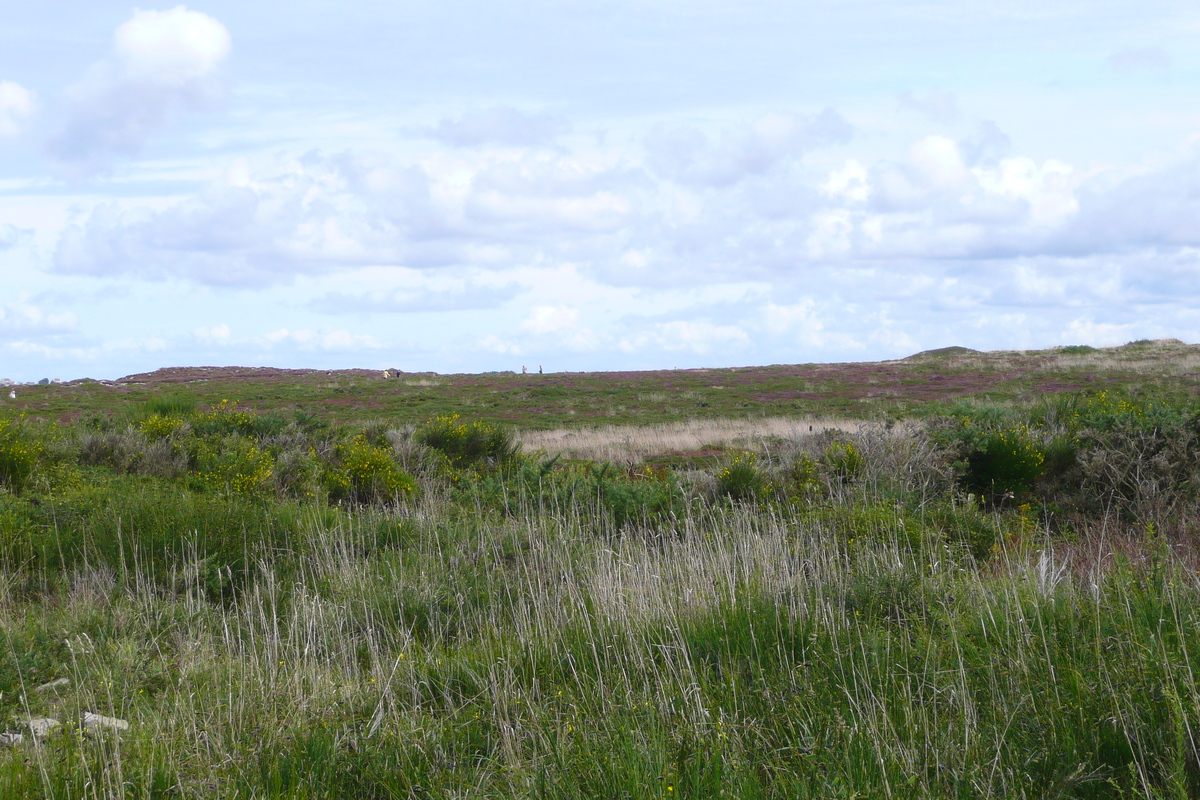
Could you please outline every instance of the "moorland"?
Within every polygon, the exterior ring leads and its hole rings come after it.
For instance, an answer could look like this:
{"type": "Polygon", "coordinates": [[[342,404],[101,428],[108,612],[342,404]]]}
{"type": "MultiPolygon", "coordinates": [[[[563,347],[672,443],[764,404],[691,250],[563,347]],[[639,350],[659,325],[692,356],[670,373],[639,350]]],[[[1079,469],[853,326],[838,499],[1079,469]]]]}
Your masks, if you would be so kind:
{"type": "Polygon", "coordinates": [[[111,380],[17,387],[0,405],[0,734],[0,796],[71,798],[693,798],[1200,797],[1200,347],[1167,340],[1018,352],[933,351],[890,362],[647,372],[452,375],[214,367],[176,368],[111,380]]]}

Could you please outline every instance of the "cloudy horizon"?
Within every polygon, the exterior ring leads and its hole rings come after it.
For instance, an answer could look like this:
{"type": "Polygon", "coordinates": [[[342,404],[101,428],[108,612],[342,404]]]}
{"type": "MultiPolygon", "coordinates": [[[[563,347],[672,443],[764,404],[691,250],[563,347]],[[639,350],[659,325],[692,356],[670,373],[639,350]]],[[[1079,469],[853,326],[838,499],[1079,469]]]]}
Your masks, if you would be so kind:
{"type": "Polygon", "coordinates": [[[111,378],[167,366],[230,365],[454,372],[683,368],[888,359],[955,344],[989,351],[1165,338],[1200,342],[1200,9],[1173,2],[983,2],[848,0],[804,4],[591,0],[567,6],[533,0],[509,8],[458,0],[442,3],[209,3],[141,8],[103,1],[85,7],[53,0],[10,10],[0,40],[0,379],[111,378]]]}

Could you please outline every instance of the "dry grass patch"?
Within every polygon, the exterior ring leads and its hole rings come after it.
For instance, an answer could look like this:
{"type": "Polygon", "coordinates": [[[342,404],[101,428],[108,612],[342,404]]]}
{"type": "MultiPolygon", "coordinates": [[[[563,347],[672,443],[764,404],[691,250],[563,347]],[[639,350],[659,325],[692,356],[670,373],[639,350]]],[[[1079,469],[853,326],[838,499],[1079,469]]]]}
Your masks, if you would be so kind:
{"type": "Polygon", "coordinates": [[[694,452],[710,446],[765,450],[763,443],[769,440],[794,440],[810,434],[833,430],[856,433],[869,424],[860,420],[775,417],[759,419],[724,419],[694,420],[650,426],[611,426],[522,432],[518,438],[525,452],[541,452],[568,457],[620,463],[638,462],[648,457],[665,454],[694,452]]]}

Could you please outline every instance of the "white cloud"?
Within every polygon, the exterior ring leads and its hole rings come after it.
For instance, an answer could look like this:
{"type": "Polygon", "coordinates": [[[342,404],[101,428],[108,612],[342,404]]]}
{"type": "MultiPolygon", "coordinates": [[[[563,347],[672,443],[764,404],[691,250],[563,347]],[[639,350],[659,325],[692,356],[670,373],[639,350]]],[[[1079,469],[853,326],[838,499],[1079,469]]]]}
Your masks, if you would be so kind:
{"type": "Polygon", "coordinates": [[[656,325],[651,333],[625,338],[619,346],[627,352],[636,352],[644,349],[651,343],[667,352],[688,352],[705,355],[715,351],[741,350],[749,346],[750,338],[743,328],[731,325],[717,325],[710,322],[677,320],[656,325]]]}
{"type": "Polygon", "coordinates": [[[61,131],[47,142],[50,154],[82,174],[103,168],[114,155],[130,155],[139,151],[146,140],[180,110],[200,110],[211,106],[221,95],[220,69],[231,48],[231,37],[225,27],[213,17],[179,6],[166,11],[136,11],[115,33],[111,57],[92,66],[82,80],[67,91],[67,119],[61,131]]]}
{"type": "Polygon", "coordinates": [[[1080,318],[1071,321],[1060,335],[1062,341],[1097,346],[1110,346],[1125,343],[1135,338],[1134,333],[1138,325],[1132,323],[1120,324],[1112,323],[1098,323],[1089,318],[1080,318]]]}
{"type": "Polygon", "coordinates": [[[856,159],[850,159],[839,169],[832,172],[821,188],[823,193],[832,197],[842,197],[850,201],[859,202],[867,201],[871,192],[868,169],[856,159]]]}
{"type": "Polygon", "coordinates": [[[576,327],[579,321],[580,313],[578,309],[564,306],[539,306],[534,308],[520,325],[520,329],[537,334],[545,334],[576,327]]]}
{"type": "Polygon", "coordinates": [[[168,11],[135,11],[130,19],[119,27],[114,36],[114,54],[129,79],[143,83],[179,86],[211,76],[231,50],[231,37],[223,25],[214,18],[180,5],[168,11]]]}
{"type": "Polygon", "coordinates": [[[1071,166],[1056,160],[1048,160],[1039,165],[1031,159],[1018,157],[1002,159],[995,169],[975,169],[974,173],[983,190],[1010,199],[1024,201],[1028,206],[1030,220],[1036,225],[1051,225],[1078,211],[1078,203],[1073,193],[1080,183],[1080,178],[1071,166]]]}
{"type": "Polygon", "coordinates": [[[307,329],[291,330],[287,328],[282,328],[261,336],[258,340],[260,345],[270,348],[286,346],[305,351],[355,352],[363,350],[377,350],[383,347],[372,335],[356,334],[340,329],[327,329],[317,330],[307,329]]]}
{"type": "Polygon", "coordinates": [[[231,343],[231,330],[227,324],[222,323],[211,328],[202,326],[194,329],[194,334],[197,340],[205,344],[212,344],[225,345],[231,343]]]}
{"type": "Polygon", "coordinates": [[[914,143],[910,149],[910,159],[919,177],[936,189],[953,189],[962,186],[970,177],[957,142],[950,137],[939,135],[929,135],[914,143]]]}
{"type": "Polygon", "coordinates": [[[28,333],[54,334],[74,331],[79,323],[76,315],[70,311],[52,312],[25,299],[0,305],[0,331],[28,333]]]}
{"type": "Polygon", "coordinates": [[[0,138],[8,138],[18,136],[22,131],[24,126],[34,115],[36,104],[34,93],[17,83],[9,81],[0,81],[0,138]]]}
{"type": "Polygon", "coordinates": [[[662,127],[652,132],[647,141],[651,165],[662,174],[682,183],[720,187],[730,186],[752,176],[764,174],[782,162],[811,148],[849,141],[853,128],[837,111],[827,109],[813,117],[790,113],[775,113],[763,115],[749,124],[722,131],[714,142],[708,134],[696,127],[662,127]]]}

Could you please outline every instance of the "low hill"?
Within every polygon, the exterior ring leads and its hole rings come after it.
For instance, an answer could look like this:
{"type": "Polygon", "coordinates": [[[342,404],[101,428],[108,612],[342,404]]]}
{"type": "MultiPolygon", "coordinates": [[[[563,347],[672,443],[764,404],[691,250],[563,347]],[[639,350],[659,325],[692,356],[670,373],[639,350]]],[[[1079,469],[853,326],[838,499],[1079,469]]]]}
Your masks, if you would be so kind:
{"type": "Polygon", "coordinates": [[[778,365],[735,368],[533,374],[497,373],[473,374],[400,373],[396,378],[370,369],[324,370],[253,367],[171,367],[107,382],[84,379],[61,384],[16,387],[17,399],[0,399],[0,411],[68,421],[84,413],[118,414],[153,397],[178,397],[202,406],[228,400],[254,410],[315,413],[332,421],[379,419],[399,423],[452,413],[534,429],[579,425],[676,422],[689,419],[759,416],[828,415],[859,418],[912,416],[934,406],[970,397],[1002,402],[1081,390],[1150,385],[1169,392],[1194,393],[1200,388],[1200,346],[1169,339],[1135,342],[1112,348],[1072,346],[1041,350],[984,352],[953,346],[884,362],[778,365]]]}

